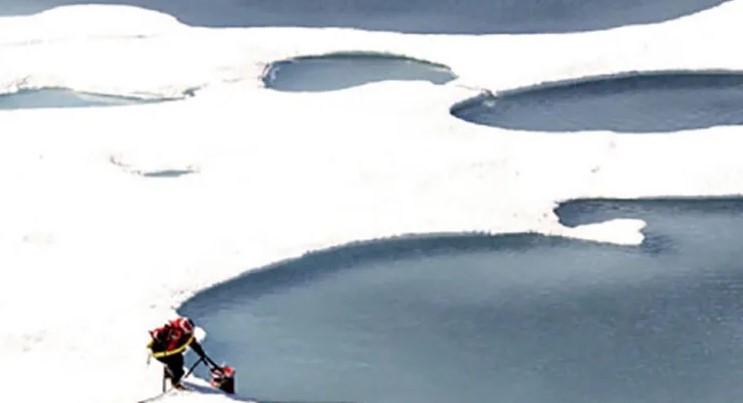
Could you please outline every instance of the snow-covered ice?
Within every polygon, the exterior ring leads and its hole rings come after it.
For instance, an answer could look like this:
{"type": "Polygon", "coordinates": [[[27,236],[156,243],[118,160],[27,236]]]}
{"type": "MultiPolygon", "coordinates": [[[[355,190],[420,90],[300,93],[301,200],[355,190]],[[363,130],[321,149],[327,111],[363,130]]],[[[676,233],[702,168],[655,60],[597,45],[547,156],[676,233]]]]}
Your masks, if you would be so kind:
{"type": "MultiPolygon", "coordinates": [[[[575,228],[561,226],[552,210],[558,201],[575,198],[742,194],[743,188],[742,132],[739,127],[636,136],[604,132],[560,134],[515,132],[466,123],[448,114],[450,106],[483,90],[497,91],[550,81],[633,71],[689,69],[743,70],[743,55],[736,50],[743,31],[743,0],[738,0],[670,22],[587,33],[514,36],[407,35],[344,29],[261,28],[217,29],[188,27],[163,14],[125,6],[79,6],[59,8],[32,16],[0,18],[0,93],[51,87],[142,98],[179,97],[195,90],[196,96],[173,102],[101,108],[0,111],[0,347],[3,402],[132,402],[159,390],[159,365],[145,366],[147,330],[167,318],[179,304],[197,290],[256,267],[318,249],[350,242],[405,234],[479,231],[495,233],[527,231],[630,244],[641,242],[642,221],[621,220],[575,228]],[[447,65],[460,78],[443,86],[422,82],[383,82],[326,93],[283,93],[264,88],[260,76],[266,65],[275,60],[344,51],[384,52],[447,65]],[[194,169],[198,171],[172,180],[154,180],[130,172],[194,169]]],[[[223,401],[219,395],[197,396],[200,401],[223,401]]]]}

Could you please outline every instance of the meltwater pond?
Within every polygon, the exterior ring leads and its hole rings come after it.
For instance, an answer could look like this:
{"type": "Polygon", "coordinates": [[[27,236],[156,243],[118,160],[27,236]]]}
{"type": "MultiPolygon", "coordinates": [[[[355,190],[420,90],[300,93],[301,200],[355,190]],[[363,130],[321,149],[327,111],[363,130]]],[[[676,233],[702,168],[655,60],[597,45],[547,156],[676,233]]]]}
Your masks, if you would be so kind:
{"type": "Polygon", "coordinates": [[[55,108],[70,107],[79,107],[102,106],[124,105],[147,102],[149,102],[132,98],[98,95],[81,93],[63,89],[45,89],[41,90],[26,90],[11,94],[4,94],[0,95],[0,110],[5,109],[55,108]]]}
{"type": "Polygon", "coordinates": [[[726,403],[743,400],[743,248],[738,247],[743,233],[743,199],[697,201],[588,201],[565,204],[557,211],[568,225],[618,215],[647,220],[648,246],[623,247],[532,235],[435,237],[370,243],[316,253],[251,273],[198,294],[179,310],[207,330],[206,350],[219,361],[224,359],[238,369],[238,396],[283,401],[432,402],[590,403],[601,402],[637,402],[726,403]]]}
{"type": "MultiPolygon", "coordinates": [[[[624,25],[665,21],[722,4],[728,0],[598,0],[342,0],[210,0],[97,0],[93,3],[132,5],[162,11],[174,16],[186,24],[212,27],[237,26],[246,27],[261,26],[340,27],[420,33],[452,33],[459,34],[564,32],[603,29],[624,25]]],[[[0,8],[0,15],[16,15],[33,13],[62,5],[91,3],[91,0],[5,0],[0,8]]]]}
{"type": "Polygon", "coordinates": [[[506,92],[497,96],[487,95],[474,98],[453,107],[451,111],[453,115],[470,122],[509,129],[555,132],[598,130],[608,130],[618,132],[667,132],[680,130],[705,128],[722,125],[743,125],[743,74],[732,72],[668,72],[666,73],[630,75],[615,77],[585,79],[575,82],[556,83],[506,92]]]}
{"type": "Polygon", "coordinates": [[[272,63],[263,74],[263,82],[268,87],[283,91],[328,91],[342,89],[374,82],[389,80],[424,80],[436,84],[443,84],[456,78],[447,66],[398,56],[372,53],[339,53],[322,56],[313,56],[301,57],[272,63]]]}

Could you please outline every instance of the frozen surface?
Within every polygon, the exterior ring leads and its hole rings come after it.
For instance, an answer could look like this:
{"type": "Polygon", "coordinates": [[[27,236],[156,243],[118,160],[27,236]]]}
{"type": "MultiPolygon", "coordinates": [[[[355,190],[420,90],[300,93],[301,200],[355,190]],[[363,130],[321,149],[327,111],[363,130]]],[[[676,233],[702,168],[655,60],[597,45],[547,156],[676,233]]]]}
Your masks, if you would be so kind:
{"type": "Polygon", "coordinates": [[[605,130],[640,133],[667,132],[705,128],[722,125],[743,125],[743,74],[727,73],[708,73],[670,72],[658,74],[633,75],[613,78],[588,79],[579,82],[555,83],[531,89],[515,90],[504,94],[479,96],[454,107],[451,112],[456,116],[470,122],[517,130],[562,132],[571,131],[605,130]]]}
{"type": "MultiPolygon", "coordinates": [[[[64,7],[33,16],[0,18],[0,94],[39,88],[69,88],[74,91],[152,99],[193,97],[177,101],[111,108],[0,110],[0,324],[0,379],[13,379],[2,386],[3,402],[133,402],[159,389],[159,366],[145,367],[146,329],[159,324],[196,291],[249,270],[315,250],[352,242],[411,234],[470,232],[494,233],[533,232],[632,245],[640,242],[644,221],[623,219],[573,228],[561,224],[551,209],[561,200],[588,197],[633,197],[663,195],[735,195],[743,193],[740,127],[728,126],[669,134],[630,136],[607,132],[553,134],[516,132],[472,124],[449,115],[449,107],[484,90],[496,92],[552,81],[633,71],[717,69],[743,70],[743,56],[736,49],[742,36],[743,2],[736,0],[697,14],[660,24],[567,35],[410,35],[342,29],[269,28],[227,29],[192,28],[165,14],[129,7],[97,6],[64,7]],[[449,66],[458,79],[441,86],[425,82],[382,82],[325,93],[286,93],[265,88],[260,77],[266,66],[276,60],[351,51],[388,53],[449,66]],[[168,170],[199,170],[197,174],[162,180],[131,174],[168,170]]],[[[220,401],[220,395],[179,400],[220,401]]]]}

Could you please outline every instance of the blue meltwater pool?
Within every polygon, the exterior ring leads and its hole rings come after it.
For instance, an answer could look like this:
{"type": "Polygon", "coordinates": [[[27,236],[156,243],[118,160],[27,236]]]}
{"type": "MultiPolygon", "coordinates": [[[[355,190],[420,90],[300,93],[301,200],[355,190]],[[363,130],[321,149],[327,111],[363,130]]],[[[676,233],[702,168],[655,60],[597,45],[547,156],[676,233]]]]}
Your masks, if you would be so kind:
{"type": "Polygon", "coordinates": [[[0,94],[0,110],[9,109],[64,108],[125,105],[140,103],[153,102],[133,98],[109,96],[81,93],[63,89],[43,89],[39,90],[28,90],[10,94],[0,94]]]}
{"type": "Polygon", "coordinates": [[[636,403],[726,403],[743,400],[743,248],[738,247],[743,233],[743,201],[736,199],[711,200],[619,201],[582,201],[563,204],[557,211],[566,226],[622,216],[647,220],[646,239],[642,246],[624,247],[531,235],[480,237],[458,236],[399,240],[344,247],[277,264],[207,290],[195,296],[179,310],[208,331],[205,349],[218,360],[225,360],[238,369],[238,396],[278,401],[443,402],[593,403],[597,402],[636,403]]]}
{"type": "Polygon", "coordinates": [[[684,130],[700,129],[718,126],[743,124],[743,74],[734,72],[703,72],[680,71],[656,74],[635,74],[618,77],[592,78],[583,79],[578,82],[556,83],[511,91],[502,94],[481,96],[468,100],[453,107],[451,111],[453,115],[470,122],[508,129],[551,132],[561,132],[603,130],[626,133],[670,132],[684,130]]]}
{"type": "MultiPolygon", "coordinates": [[[[237,26],[347,27],[368,30],[384,30],[411,33],[440,33],[463,34],[565,32],[603,29],[625,25],[659,22],[676,18],[719,5],[730,0],[622,0],[620,4],[615,0],[409,0],[347,0],[340,2],[336,0],[211,0],[207,3],[203,0],[98,0],[94,3],[134,5],[167,13],[190,25],[218,27],[237,26]]],[[[28,14],[63,5],[92,3],[90,0],[3,0],[0,15],[28,14]]]]}

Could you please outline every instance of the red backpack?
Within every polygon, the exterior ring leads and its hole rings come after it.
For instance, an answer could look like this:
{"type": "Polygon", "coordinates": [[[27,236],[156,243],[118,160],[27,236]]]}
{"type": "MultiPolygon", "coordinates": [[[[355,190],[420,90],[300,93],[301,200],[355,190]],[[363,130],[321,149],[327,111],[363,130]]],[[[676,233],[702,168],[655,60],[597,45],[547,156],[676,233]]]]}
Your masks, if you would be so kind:
{"type": "Polygon", "coordinates": [[[158,328],[150,331],[151,336],[153,340],[152,350],[156,352],[161,351],[169,351],[178,349],[188,343],[193,335],[193,323],[190,319],[184,318],[177,318],[158,328]]]}

